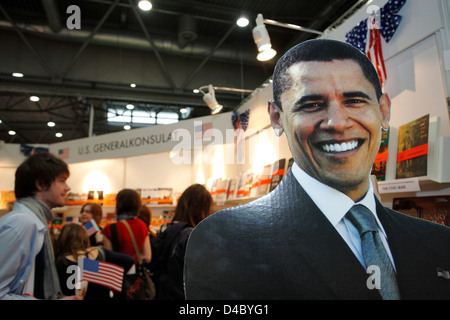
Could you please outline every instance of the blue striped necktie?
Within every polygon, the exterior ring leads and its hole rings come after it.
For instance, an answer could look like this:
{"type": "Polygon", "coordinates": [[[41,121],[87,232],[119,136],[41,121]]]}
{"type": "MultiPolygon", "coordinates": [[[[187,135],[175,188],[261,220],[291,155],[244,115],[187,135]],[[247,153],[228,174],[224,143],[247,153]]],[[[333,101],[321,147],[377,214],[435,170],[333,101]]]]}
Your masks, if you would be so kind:
{"type": "Polygon", "coordinates": [[[383,300],[396,300],[400,299],[400,296],[397,284],[396,274],[389,257],[380,238],[378,228],[373,214],[364,205],[354,205],[345,216],[357,229],[361,238],[361,247],[364,261],[367,269],[370,266],[379,266],[381,279],[379,290],[383,300]]]}

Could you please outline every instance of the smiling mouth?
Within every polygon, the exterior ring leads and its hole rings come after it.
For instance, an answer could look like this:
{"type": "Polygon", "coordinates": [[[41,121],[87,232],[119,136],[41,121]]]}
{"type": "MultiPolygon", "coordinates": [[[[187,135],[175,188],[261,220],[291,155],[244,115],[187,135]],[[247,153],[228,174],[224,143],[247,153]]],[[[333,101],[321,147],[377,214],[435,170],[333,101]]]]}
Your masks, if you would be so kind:
{"type": "Polygon", "coordinates": [[[333,153],[339,153],[344,152],[351,151],[358,148],[363,142],[363,140],[361,139],[356,139],[348,141],[344,142],[326,143],[321,143],[319,146],[323,151],[333,153]]]}

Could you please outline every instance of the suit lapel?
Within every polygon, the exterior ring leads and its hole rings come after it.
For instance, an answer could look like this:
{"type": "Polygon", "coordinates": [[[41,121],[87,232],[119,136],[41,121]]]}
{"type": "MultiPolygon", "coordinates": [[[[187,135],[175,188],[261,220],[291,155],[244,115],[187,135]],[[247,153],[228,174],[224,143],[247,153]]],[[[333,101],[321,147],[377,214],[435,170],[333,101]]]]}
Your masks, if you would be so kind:
{"type": "Polygon", "coordinates": [[[320,274],[326,284],[335,295],[336,299],[380,299],[378,292],[368,289],[366,283],[369,276],[353,253],[334,227],[318,208],[296,180],[290,170],[279,187],[280,196],[288,193],[290,201],[283,200],[284,203],[288,203],[287,214],[295,218],[295,231],[299,239],[299,243],[303,244],[296,248],[298,253],[304,256],[317,274],[320,274]]]}

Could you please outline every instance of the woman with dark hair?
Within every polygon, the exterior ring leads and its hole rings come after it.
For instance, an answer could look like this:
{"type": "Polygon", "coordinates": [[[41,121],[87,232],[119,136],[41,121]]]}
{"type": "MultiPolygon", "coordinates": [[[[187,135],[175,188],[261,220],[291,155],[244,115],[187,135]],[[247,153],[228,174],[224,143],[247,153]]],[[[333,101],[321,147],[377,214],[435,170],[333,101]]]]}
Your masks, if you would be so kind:
{"type": "Polygon", "coordinates": [[[116,195],[116,206],[117,222],[108,225],[101,231],[104,236],[103,241],[104,248],[115,251],[125,253],[133,257],[138,264],[137,256],[131,236],[124,222],[127,222],[133,234],[142,258],[146,263],[150,263],[152,254],[151,251],[148,228],[144,222],[140,219],[138,219],[138,212],[141,206],[141,200],[140,196],[135,190],[129,189],[123,189],[116,195]]]}
{"type": "Polygon", "coordinates": [[[174,217],[170,223],[162,225],[157,237],[153,239],[151,243],[154,258],[150,267],[151,271],[154,272],[154,279],[157,293],[156,300],[184,300],[183,280],[184,258],[188,238],[193,229],[205,218],[210,215],[213,201],[210,192],[203,185],[195,184],[187,188],[182,194],[179,200],[176,208],[174,217]]]}

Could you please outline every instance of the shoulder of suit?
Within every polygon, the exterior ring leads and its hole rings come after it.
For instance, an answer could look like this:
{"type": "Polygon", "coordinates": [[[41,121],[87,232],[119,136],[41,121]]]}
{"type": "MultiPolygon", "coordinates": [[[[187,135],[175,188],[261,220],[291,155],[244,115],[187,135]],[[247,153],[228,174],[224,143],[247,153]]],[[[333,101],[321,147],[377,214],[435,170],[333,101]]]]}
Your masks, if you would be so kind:
{"type": "Polygon", "coordinates": [[[267,210],[272,208],[274,206],[271,200],[274,194],[270,193],[244,204],[222,210],[212,215],[218,217],[223,215],[230,216],[235,216],[239,217],[251,215],[257,212],[260,213],[267,210]]]}
{"type": "Polygon", "coordinates": [[[423,234],[429,235],[433,237],[444,237],[450,241],[450,228],[431,221],[426,220],[419,218],[413,217],[391,209],[385,207],[385,209],[391,217],[396,220],[399,224],[408,226],[410,230],[418,235],[423,234]]]}
{"type": "Polygon", "coordinates": [[[267,215],[273,216],[274,212],[290,211],[302,198],[306,193],[299,191],[299,186],[290,172],[288,172],[278,186],[272,191],[250,202],[238,206],[225,209],[217,212],[203,220],[200,224],[205,223],[229,223],[234,224],[237,222],[250,223],[253,221],[259,221],[267,215]]]}

